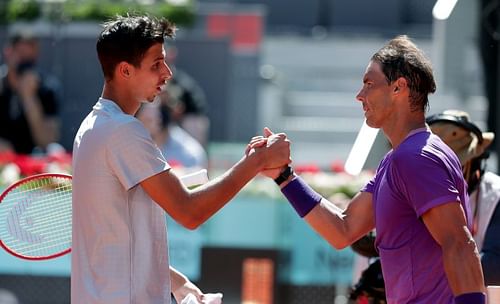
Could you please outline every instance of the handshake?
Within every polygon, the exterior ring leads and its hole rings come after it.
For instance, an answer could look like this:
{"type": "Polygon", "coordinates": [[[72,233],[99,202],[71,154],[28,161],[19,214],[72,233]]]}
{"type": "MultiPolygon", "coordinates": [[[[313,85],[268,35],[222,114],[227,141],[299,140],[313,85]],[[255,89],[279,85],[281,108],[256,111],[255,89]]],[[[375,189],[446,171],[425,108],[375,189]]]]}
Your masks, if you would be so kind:
{"type": "MultiPolygon", "coordinates": [[[[276,180],[284,170],[290,166],[288,166],[292,161],[290,155],[290,142],[285,133],[273,133],[268,127],[264,128],[263,136],[256,136],[251,139],[246,148],[245,155],[248,157],[256,156],[261,158],[262,170],[259,172],[263,175],[276,180]]],[[[291,175],[292,171],[288,171],[288,175],[291,175]]]]}
{"type": "Polygon", "coordinates": [[[264,132],[263,136],[256,136],[251,139],[245,151],[247,158],[257,155],[262,154],[263,160],[260,173],[273,179],[281,187],[281,191],[286,198],[298,214],[299,216],[304,217],[321,202],[322,197],[316,192],[299,177],[297,177],[289,165],[291,163],[290,150],[290,142],[284,133],[275,134],[268,128],[264,128],[264,132]]]}

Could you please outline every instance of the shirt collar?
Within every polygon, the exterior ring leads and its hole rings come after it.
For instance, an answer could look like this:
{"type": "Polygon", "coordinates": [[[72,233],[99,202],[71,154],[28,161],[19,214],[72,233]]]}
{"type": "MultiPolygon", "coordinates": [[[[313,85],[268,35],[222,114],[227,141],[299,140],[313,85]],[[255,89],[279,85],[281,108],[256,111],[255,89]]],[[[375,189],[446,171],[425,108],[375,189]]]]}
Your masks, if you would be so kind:
{"type": "Polygon", "coordinates": [[[403,141],[412,136],[419,133],[424,132],[428,132],[430,133],[431,131],[428,125],[427,125],[424,127],[418,128],[410,131],[407,135],[403,141]]]}
{"type": "Polygon", "coordinates": [[[123,114],[123,112],[121,109],[114,101],[100,97],[96,104],[94,105],[93,109],[95,110],[99,110],[107,112],[114,114],[123,114]]]}

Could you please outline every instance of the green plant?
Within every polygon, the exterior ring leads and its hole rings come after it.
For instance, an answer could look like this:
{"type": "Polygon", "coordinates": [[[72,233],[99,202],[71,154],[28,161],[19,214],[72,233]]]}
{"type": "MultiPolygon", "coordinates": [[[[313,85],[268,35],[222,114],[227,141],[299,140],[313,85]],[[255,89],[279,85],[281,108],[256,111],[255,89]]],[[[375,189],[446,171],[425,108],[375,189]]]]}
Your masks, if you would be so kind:
{"type": "Polygon", "coordinates": [[[63,2],[42,2],[35,0],[0,0],[0,23],[13,22],[21,20],[28,21],[32,21],[38,19],[45,19],[53,21],[62,21],[66,22],[75,21],[104,21],[118,15],[124,15],[128,13],[137,14],[142,14],[147,13],[154,16],[167,18],[178,25],[187,26],[192,25],[195,19],[195,14],[192,1],[188,1],[185,5],[173,5],[162,1],[149,5],[142,5],[134,1],[130,2],[107,0],[89,0],[85,1],[71,0],[67,0],[63,2]],[[5,5],[5,9],[1,8],[5,5]]]}
{"type": "Polygon", "coordinates": [[[11,22],[19,20],[26,20],[30,21],[39,18],[41,14],[41,7],[39,3],[35,0],[11,0],[7,2],[6,9],[6,21],[11,22]]]}
{"type": "Polygon", "coordinates": [[[99,2],[97,1],[88,1],[82,2],[70,1],[66,1],[63,11],[64,16],[62,17],[66,20],[73,21],[80,21],[84,20],[95,21],[102,21],[111,18],[112,16],[125,14],[129,11],[135,10],[135,7],[114,2],[104,1],[99,2]]]}
{"type": "Polygon", "coordinates": [[[188,26],[193,24],[195,20],[195,14],[194,9],[192,5],[183,6],[179,6],[169,5],[165,3],[163,4],[159,4],[153,7],[155,10],[151,12],[152,14],[160,17],[164,17],[177,24],[180,25],[188,26]]]}
{"type": "Polygon", "coordinates": [[[109,1],[92,1],[78,2],[69,0],[65,3],[63,11],[64,15],[64,20],[79,20],[104,21],[116,15],[124,15],[128,13],[137,14],[142,14],[147,13],[154,16],[160,17],[164,17],[180,25],[191,25],[194,21],[195,15],[191,4],[184,6],[174,6],[166,3],[162,3],[149,5],[140,5],[134,2],[132,3],[114,2],[109,1]]]}

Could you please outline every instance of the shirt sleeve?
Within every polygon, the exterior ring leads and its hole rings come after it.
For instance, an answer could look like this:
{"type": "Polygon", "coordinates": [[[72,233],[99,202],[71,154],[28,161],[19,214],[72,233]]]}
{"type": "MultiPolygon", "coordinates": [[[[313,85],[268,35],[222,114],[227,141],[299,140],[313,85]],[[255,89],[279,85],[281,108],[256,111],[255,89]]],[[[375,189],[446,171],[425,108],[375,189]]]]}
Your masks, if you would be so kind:
{"type": "Polygon", "coordinates": [[[360,192],[364,192],[373,193],[375,190],[375,186],[378,174],[387,164],[388,158],[389,158],[389,154],[386,154],[379,164],[379,165],[373,177],[369,180],[365,186],[361,188],[360,192]]]}
{"type": "Polygon", "coordinates": [[[147,178],[169,169],[170,167],[161,152],[153,141],[149,133],[138,120],[132,120],[122,125],[113,132],[107,145],[107,159],[112,170],[124,187],[128,190],[147,178]]]}
{"type": "Polygon", "coordinates": [[[394,183],[399,192],[414,209],[416,213],[419,217],[429,210],[439,205],[451,202],[461,202],[460,195],[452,174],[441,159],[437,155],[424,151],[417,155],[394,157],[391,169],[394,183]]]}
{"type": "Polygon", "coordinates": [[[365,192],[372,193],[374,192],[374,188],[376,176],[376,174],[364,185],[365,186],[361,188],[360,192],[365,192]]]}

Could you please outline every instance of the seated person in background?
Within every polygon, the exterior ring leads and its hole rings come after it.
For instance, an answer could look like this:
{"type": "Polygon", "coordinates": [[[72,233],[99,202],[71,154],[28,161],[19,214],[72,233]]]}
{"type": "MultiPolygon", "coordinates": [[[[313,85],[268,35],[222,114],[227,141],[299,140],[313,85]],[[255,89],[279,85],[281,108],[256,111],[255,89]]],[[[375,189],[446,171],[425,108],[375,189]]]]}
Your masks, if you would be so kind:
{"type": "Polygon", "coordinates": [[[489,154],[486,150],[494,138],[494,133],[488,132],[483,132],[474,124],[470,120],[468,113],[461,111],[450,110],[428,117],[427,122],[430,126],[433,133],[439,136],[459,157],[468,186],[473,217],[473,226],[472,233],[481,256],[481,262],[486,285],[500,285],[500,210],[498,203],[500,199],[500,177],[494,173],[485,171],[486,163],[489,154]]]}
{"type": "Polygon", "coordinates": [[[172,110],[179,102],[171,92],[164,89],[153,104],[143,104],[136,115],[138,119],[142,121],[145,126],[151,133],[153,139],[160,149],[169,163],[173,166],[179,165],[185,168],[206,168],[208,164],[207,159],[207,155],[204,149],[200,143],[188,133],[171,120],[172,110]]]}
{"type": "Polygon", "coordinates": [[[0,150],[11,149],[17,153],[26,154],[32,153],[34,148],[38,147],[44,150],[50,143],[56,142],[59,138],[59,126],[57,96],[55,88],[48,83],[36,69],[35,65],[38,57],[38,39],[26,32],[19,32],[10,36],[9,40],[3,50],[4,62],[0,69],[0,150]]]}

